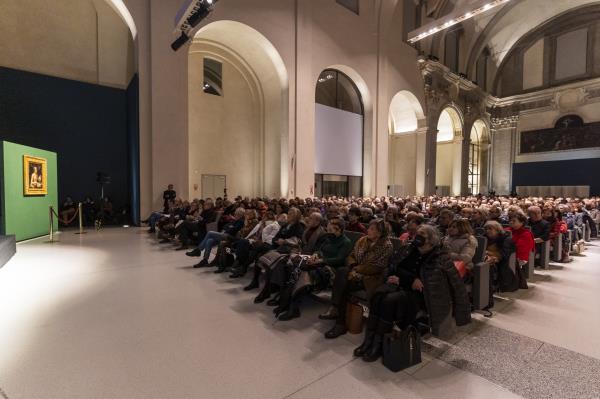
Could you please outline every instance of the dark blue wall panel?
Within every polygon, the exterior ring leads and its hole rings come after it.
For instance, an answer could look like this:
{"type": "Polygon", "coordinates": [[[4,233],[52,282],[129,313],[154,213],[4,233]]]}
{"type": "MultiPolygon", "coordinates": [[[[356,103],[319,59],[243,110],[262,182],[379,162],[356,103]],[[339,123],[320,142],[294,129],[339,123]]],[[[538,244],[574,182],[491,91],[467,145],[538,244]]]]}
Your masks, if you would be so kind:
{"type": "Polygon", "coordinates": [[[128,117],[128,96],[126,90],[112,88],[0,67],[0,139],[57,152],[59,176],[59,203],[69,194],[76,200],[81,200],[86,194],[98,199],[100,190],[96,180],[96,172],[103,172],[112,176],[112,183],[105,188],[105,194],[111,197],[116,208],[131,204],[131,166],[129,150],[129,131],[138,127],[128,117]]]}
{"type": "Polygon", "coordinates": [[[133,224],[139,225],[140,221],[140,178],[139,123],[139,80],[136,74],[127,89],[127,105],[128,109],[127,113],[128,117],[127,121],[128,139],[128,160],[130,172],[129,179],[130,201],[131,215],[133,224]]]}
{"type": "Polygon", "coordinates": [[[590,185],[591,195],[600,195],[600,158],[594,159],[586,159],[542,162],[522,163],[513,164],[513,190],[518,186],[559,186],[590,185]]]}

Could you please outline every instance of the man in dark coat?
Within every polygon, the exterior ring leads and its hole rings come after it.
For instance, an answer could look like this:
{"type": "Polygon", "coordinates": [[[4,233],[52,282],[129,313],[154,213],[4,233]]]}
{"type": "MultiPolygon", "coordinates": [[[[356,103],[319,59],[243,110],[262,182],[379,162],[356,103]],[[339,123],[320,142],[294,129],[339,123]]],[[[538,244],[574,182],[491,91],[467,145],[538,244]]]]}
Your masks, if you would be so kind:
{"type": "Polygon", "coordinates": [[[168,213],[169,211],[169,203],[174,200],[175,200],[176,196],[176,191],[175,193],[173,184],[168,184],[168,189],[163,192],[163,203],[164,213],[168,213]]]}

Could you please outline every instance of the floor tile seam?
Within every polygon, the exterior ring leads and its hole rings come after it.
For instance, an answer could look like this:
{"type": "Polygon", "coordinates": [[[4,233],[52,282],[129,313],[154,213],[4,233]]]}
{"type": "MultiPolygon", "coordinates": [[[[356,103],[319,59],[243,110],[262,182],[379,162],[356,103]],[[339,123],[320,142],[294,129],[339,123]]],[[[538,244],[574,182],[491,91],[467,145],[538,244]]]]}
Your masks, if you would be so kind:
{"type": "Polygon", "coordinates": [[[299,388],[293,392],[283,397],[282,398],[282,399],[286,399],[290,398],[303,390],[316,383],[331,375],[337,371],[347,366],[353,362],[357,360],[357,358],[352,358],[352,359],[346,362],[330,371],[299,388]]]}
{"type": "MultiPolygon", "coordinates": [[[[511,375],[521,374],[524,372],[529,372],[531,363],[535,357],[542,349],[546,345],[564,350],[574,354],[589,357],[595,360],[596,359],[586,355],[539,340],[532,338],[493,326],[490,326],[497,329],[502,330],[534,340],[540,344],[534,353],[528,359],[523,362],[519,362],[518,366],[511,371],[511,375]]],[[[446,360],[438,357],[437,359],[453,367],[463,371],[477,376],[517,395],[524,397],[522,391],[521,393],[518,386],[514,386],[509,383],[503,385],[501,381],[496,380],[483,375],[475,371],[472,371],[446,360]]],[[[536,380],[532,380],[535,386],[543,383],[543,381],[536,380]]]]}
{"type": "MultiPolygon", "coordinates": [[[[442,359],[436,359],[450,366],[451,367],[486,381],[490,383],[503,390],[508,391],[514,394],[524,398],[522,395],[516,392],[509,387],[501,385],[498,381],[486,378],[486,377],[480,374],[472,372],[468,370],[461,368],[442,359]]],[[[426,380],[415,375],[426,367],[432,364],[432,362],[428,362],[430,363],[425,364],[421,369],[413,374],[408,374],[416,380],[420,382],[424,382],[426,380]]]]}
{"type": "MultiPolygon", "coordinates": [[[[562,346],[555,344],[533,337],[509,330],[505,328],[500,327],[490,324],[489,327],[494,328],[522,337],[529,339],[536,342],[540,345],[532,356],[532,359],[544,346],[548,346],[561,349],[565,351],[592,359],[596,361],[600,362],[600,358],[578,351],[562,346]]],[[[462,339],[457,342],[457,343],[462,341],[462,339]]],[[[472,333],[467,334],[471,335],[472,333]]],[[[465,336],[463,339],[467,337],[465,336]]]]}

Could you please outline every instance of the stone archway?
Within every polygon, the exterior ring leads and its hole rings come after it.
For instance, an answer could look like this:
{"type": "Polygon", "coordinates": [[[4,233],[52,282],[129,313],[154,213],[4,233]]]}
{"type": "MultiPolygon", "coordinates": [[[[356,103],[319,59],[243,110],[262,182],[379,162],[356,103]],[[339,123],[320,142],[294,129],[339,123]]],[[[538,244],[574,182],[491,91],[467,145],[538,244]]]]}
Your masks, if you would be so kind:
{"type": "Polygon", "coordinates": [[[400,196],[413,195],[419,191],[417,188],[418,182],[423,182],[424,176],[423,171],[417,166],[420,148],[424,148],[424,142],[425,132],[424,127],[426,123],[424,111],[419,101],[414,94],[409,91],[404,90],[397,93],[390,103],[388,119],[389,145],[388,155],[389,187],[388,194],[394,196],[400,196]]]}
{"type": "Polygon", "coordinates": [[[206,25],[196,33],[189,51],[188,92],[189,189],[192,196],[201,195],[201,175],[227,175],[227,188],[229,196],[286,196],[289,188],[288,113],[288,74],[281,57],[271,42],[258,31],[245,24],[233,21],[218,21],[206,25]],[[203,68],[207,59],[215,60],[222,65],[223,96],[216,96],[205,93],[202,88],[204,83],[203,68]]]}

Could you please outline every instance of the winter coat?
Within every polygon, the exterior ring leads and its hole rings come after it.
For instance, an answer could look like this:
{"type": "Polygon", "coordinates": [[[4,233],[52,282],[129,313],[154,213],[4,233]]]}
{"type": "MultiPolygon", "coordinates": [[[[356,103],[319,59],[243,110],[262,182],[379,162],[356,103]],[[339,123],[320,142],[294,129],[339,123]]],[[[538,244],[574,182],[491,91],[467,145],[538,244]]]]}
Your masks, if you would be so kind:
{"type": "Polygon", "coordinates": [[[334,268],[340,267],[344,265],[347,257],[348,257],[352,250],[352,242],[343,234],[337,237],[332,234],[325,234],[322,240],[322,244],[319,249],[319,252],[325,264],[334,268]]]}
{"type": "Polygon", "coordinates": [[[478,244],[477,240],[472,234],[466,234],[456,237],[451,237],[449,236],[444,239],[443,243],[450,253],[450,256],[453,261],[458,260],[464,262],[467,269],[472,270],[473,268],[473,258],[476,252],[478,244]]]}
{"type": "Polygon", "coordinates": [[[421,254],[417,249],[412,249],[408,255],[398,263],[391,266],[390,274],[398,276],[400,280],[400,285],[408,292],[412,292],[412,285],[415,279],[419,278],[424,286],[423,294],[429,315],[431,328],[434,335],[439,335],[440,326],[450,313],[458,326],[467,325],[471,320],[471,307],[466,288],[447,250],[442,247],[438,247],[425,254],[421,254]]]}
{"type": "Polygon", "coordinates": [[[323,227],[319,226],[314,229],[306,228],[302,236],[302,253],[311,255],[318,250],[320,246],[319,242],[326,233],[323,227]],[[308,236],[311,232],[310,237],[308,236]]]}
{"type": "Polygon", "coordinates": [[[497,265],[497,275],[495,284],[500,292],[513,292],[519,289],[519,283],[518,276],[510,268],[509,264],[511,255],[516,251],[515,244],[511,238],[510,233],[506,232],[498,236],[495,241],[488,240],[488,246],[489,246],[495,243],[500,251],[502,257],[497,265]]]}
{"type": "Polygon", "coordinates": [[[512,233],[512,239],[516,247],[517,259],[526,262],[530,261],[529,260],[530,253],[535,250],[535,246],[534,237],[531,231],[523,227],[517,230],[510,228],[506,229],[512,233]]]}
{"type": "Polygon", "coordinates": [[[389,259],[393,252],[393,248],[390,240],[386,237],[381,238],[372,245],[368,237],[364,236],[357,241],[351,253],[348,257],[346,263],[352,270],[362,276],[362,280],[369,298],[382,282],[384,274],[388,266],[389,259]]]}

